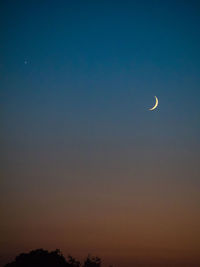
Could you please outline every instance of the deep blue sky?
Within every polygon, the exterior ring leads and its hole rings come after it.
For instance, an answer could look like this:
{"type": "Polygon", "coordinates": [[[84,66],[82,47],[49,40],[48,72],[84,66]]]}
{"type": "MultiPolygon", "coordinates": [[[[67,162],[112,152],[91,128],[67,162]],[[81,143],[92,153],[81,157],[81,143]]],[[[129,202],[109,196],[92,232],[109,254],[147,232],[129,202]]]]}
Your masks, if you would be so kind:
{"type": "MultiPolygon", "coordinates": [[[[34,246],[52,245],[49,241],[31,243],[25,247],[22,240],[18,242],[14,234],[23,232],[27,220],[8,222],[10,217],[18,209],[23,219],[27,210],[34,210],[29,216],[36,218],[34,211],[41,206],[40,201],[43,197],[56,204],[50,217],[59,216],[59,192],[69,194],[68,204],[77,195],[81,194],[83,202],[89,200],[88,187],[92,190],[95,196],[100,194],[103,200],[100,213],[104,216],[104,208],[123,203],[122,195],[132,194],[130,188],[134,187],[141,195],[128,199],[128,207],[138,201],[149,201],[147,196],[154,195],[160,190],[159,200],[152,200],[152,208],[163,201],[170,211],[169,194],[176,202],[176,194],[181,211],[186,205],[185,217],[191,218],[193,226],[197,224],[196,214],[199,207],[199,175],[200,97],[200,5],[198,1],[67,1],[1,1],[0,8],[1,42],[0,47],[0,84],[2,168],[3,174],[2,192],[5,211],[6,228],[10,235],[4,237],[6,245],[5,255],[11,248],[15,251],[20,248],[28,249],[34,246]],[[144,193],[145,184],[158,185],[164,183],[164,188],[168,187],[168,193],[162,188],[153,187],[144,193]],[[159,107],[151,113],[148,109],[154,105],[155,94],[159,100],[159,107]],[[113,195],[112,204],[104,198],[104,194],[113,195]],[[24,200],[28,205],[22,208],[24,200]]],[[[188,245],[188,235],[195,253],[200,246],[195,233],[189,232],[184,240],[188,245]]],[[[65,251],[69,249],[81,254],[81,243],[79,249],[64,243],[60,246],[59,237],[56,245],[65,251]]],[[[81,220],[73,217],[70,204],[65,208],[81,230],[81,220]]],[[[87,244],[88,251],[93,247],[97,253],[101,249],[96,241],[95,245],[87,244]]],[[[82,214],[83,208],[72,204],[77,214],[82,214]]],[[[144,207],[144,218],[148,218],[148,208],[144,207]]],[[[159,236],[155,229],[154,238],[160,242],[159,236]]],[[[169,249],[174,239],[167,240],[169,249]]],[[[133,220],[128,213],[125,217],[129,221],[133,220]]],[[[115,256],[115,251],[110,243],[110,249],[115,256]]],[[[94,209],[99,202],[93,201],[94,209]]],[[[110,221],[113,226],[113,219],[111,215],[110,221]]],[[[176,230],[172,227],[171,234],[176,230]]],[[[172,218],[169,211],[168,218],[172,218]]],[[[182,230],[183,237],[186,230],[182,230]]],[[[138,221],[142,220],[139,215],[138,221]]]]}
{"type": "Polygon", "coordinates": [[[100,135],[107,135],[106,131],[112,131],[113,126],[115,134],[122,132],[126,135],[133,134],[134,124],[147,123],[156,117],[156,123],[168,125],[170,119],[186,125],[191,128],[197,128],[196,121],[199,115],[199,62],[200,57],[199,48],[200,41],[199,32],[199,6],[196,2],[180,1],[128,1],[115,3],[111,1],[48,1],[34,2],[18,1],[14,3],[4,1],[1,5],[3,32],[3,41],[1,45],[1,96],[5,115],[18,124],[17,116],[31,124],[43,124],[48,119],[62,127],[69,123],[73,127],[87,131],[96,129],[100,135]],[[153,105],[153,95],[158,95],[160,102],[160,114],[150,114],[146,113],[147,108],[153,105]],[[28,64],[23,64],[26,59],[28,64]]]}

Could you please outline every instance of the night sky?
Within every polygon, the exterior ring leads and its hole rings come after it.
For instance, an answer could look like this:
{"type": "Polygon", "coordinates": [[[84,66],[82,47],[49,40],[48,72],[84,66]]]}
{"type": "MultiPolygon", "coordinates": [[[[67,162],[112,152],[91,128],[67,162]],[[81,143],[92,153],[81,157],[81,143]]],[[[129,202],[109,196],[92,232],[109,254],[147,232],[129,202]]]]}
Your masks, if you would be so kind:
{"type": "Polygon", "coordinates": [[[27,1],[0,0],[0,26],[1,30],[0,53],[0,143],[1,175],[0,188],[1,224],[0,263],[6,263],[19,253],[41,248],[52,250],[59,247],[66,257],[69,253],[81,259],[89,253],[101,257],[107,267],[109,263],[116,267],[151,266],[178,266],[195,267],[200,266],[200,115],[200,1],[150,0],[89,1],[85,0],[27,1]],[[153,111],[148,111],[155,103],[154,95],[158,97],[160,105],[153,111]]]}

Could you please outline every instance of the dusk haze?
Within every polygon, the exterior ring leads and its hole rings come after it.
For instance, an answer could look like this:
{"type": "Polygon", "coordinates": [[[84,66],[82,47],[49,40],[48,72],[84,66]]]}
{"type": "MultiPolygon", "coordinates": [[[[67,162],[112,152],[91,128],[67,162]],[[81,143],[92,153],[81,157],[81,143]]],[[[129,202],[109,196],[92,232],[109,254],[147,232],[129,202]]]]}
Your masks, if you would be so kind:
{"type": "Polygon", "coordinates": [[[48,0],[20,0],[16,1],[0,0],[0,26],[1,30],[0,53],[0,154],[1,161],[0,202],[1,217],[0,224],[0,267],[12,262],[17,255],[39,249],[51,251],[60,250],[65,258],[70,254],[81,262],[89,255],[100,257],[101,263],[93,266],[112,267],[200,267],[200,1],[192,0],[115,0],[48,0]]]}

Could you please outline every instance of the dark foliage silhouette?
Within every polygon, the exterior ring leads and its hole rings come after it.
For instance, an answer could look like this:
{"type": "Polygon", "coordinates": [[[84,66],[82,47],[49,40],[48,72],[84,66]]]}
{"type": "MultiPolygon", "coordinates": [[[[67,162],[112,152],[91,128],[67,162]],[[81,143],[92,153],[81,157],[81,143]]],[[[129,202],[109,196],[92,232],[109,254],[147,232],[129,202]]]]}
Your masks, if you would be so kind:
{"type": "Polygon", "coordinates": [[[42,249],[39,249],[32,251],[29,253],[23,253],[16,257],[15,261],[4,266],[7,267],[34,267],[38,266],[39,267],[45,266],[54,267],[52,266],[65,267],[72,266],[74,265],[69,265],[62,254],[61,254],[60,250],[57,250],[50,252],[47,251],[42,249]]]}
{"type": "Polygon", "coordinates": [[[101,259],[97,257],[92,257],[88,256],[85,260],[83,264],[83,265],[77,260],[71,256],[68,256],[67,261],[62,254],[59,249],[55,250],[56,251],[49,252],[46,250],[41,249],[37,249],[32,251],[28,253],[23,253],[16,257],[14,262],[9,263],[4,266],[7,267],[82,267],[101,267],[101,259]]]}
{"type": "Polygon", "coordinates": [[[70,255],[68,257],[68,266],[73,267],[80,267],[81,265],[79,261],[78,261],[70,255]]]}
{"type": "Polygon", "coordinates": [[[88,256],[85,261],[83,267],[100,267],[101,265],[101,259],[97,257],[92,257],[88,256]]]}

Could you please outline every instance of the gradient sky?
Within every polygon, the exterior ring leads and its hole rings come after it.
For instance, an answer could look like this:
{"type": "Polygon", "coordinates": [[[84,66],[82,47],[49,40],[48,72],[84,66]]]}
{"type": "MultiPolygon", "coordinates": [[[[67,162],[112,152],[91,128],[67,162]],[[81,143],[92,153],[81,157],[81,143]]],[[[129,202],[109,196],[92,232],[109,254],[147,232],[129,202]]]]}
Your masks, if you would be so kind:
{"type": "Polygon", "coordinates": [[[0,5],[1,40],[0,45],[0,91],[1,121],[0,142],[1,174],[0,199],[2,214],[1,224],[0,261],[4,263],[13,258],[19,253],[38,248],[53,249],[60,248],[65,256],[69,253],[81,259],[89,253],[102,257],[107,266],[110,262],[117,267],[150,266],[200,266],[200,167],[199,163],[200,153],[200,8],[199,1],[155,1],[151,0],[135,1],[59,1],[11,1],[1,0],[0,5]],[[155,95],[159,98],[159,108],[152,112],[147,110],[154,105],[155,95]]]}

